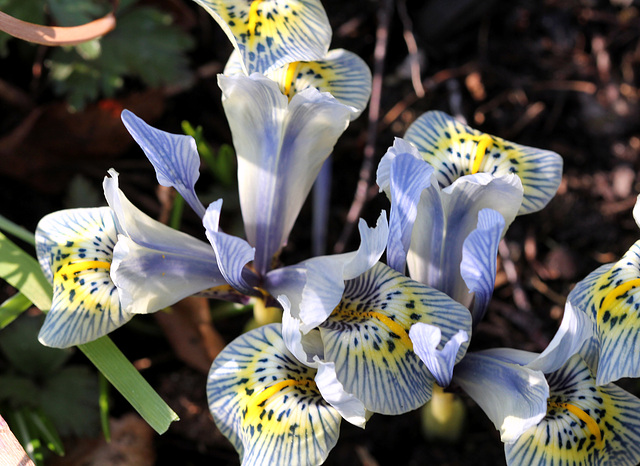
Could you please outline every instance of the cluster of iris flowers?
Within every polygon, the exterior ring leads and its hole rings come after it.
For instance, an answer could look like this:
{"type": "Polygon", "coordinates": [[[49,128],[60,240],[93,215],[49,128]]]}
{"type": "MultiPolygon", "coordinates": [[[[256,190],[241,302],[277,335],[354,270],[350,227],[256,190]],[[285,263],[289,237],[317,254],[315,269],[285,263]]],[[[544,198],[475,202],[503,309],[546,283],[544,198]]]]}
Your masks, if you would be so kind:
{"type": "MultiPolygon", "coordinates": [[[[239,194],[246,240],[220,231],[221,199],[205,207],[195,193],[200,161],[193,138],[157,130],[126,110],[121,120],[155,168],[159,184],[175,188],[201,219],[209,244],[165,226],[138,210],[118,187],[118,173],[111,169],[103,184],[108,207],[59,211],[42,218],[36,233],[38,260],[54,288],[53,303],[40,333],[41,343],[62,348],[92,341],[123,325],[136,314],[153,313],[192,295],[281,307],[282,323],[263,326],[243,334],[228,345],[213,362],[206,387],[210,410],[219,429],[237,449],[243,464],[322,464],[338,439],[341,420],[363,427],[372,414],[398,415],[421,407],[432,397],[434,386],[445,387],[454,382],[479,404],[500,431],[508,464],[637,464],[640,455],[640,400],[611,383],[621,378],[640,376],[640,354],[637,350],[640,270],[638,242],[618,263],[602,266],[577,285],[569,296],[560,330],[542,355],[504,348],[465,354],[475,325],[483,318],[493,291],[498,243],[515,217],[540,210],[549,202],[561,182],[562,160],[558,154],[519,145],[475,130],[438,111],[420,116],[386,153],[378,166],[377,183],[392,203],[388,219],[382,211],[374,228],[360,220],[360,247],[354,252],[310,258],[296,265],[283,265],[277,260],[312,185],[342,132],[364,109],[371,93],[371,74],[362,59],[345,50],[329,50],[332,30],[319,0],[263,1],[196,0],[221,25],[235,49],[218,81],[238,160],[239,194]],[[386,250],[386,264],[379,261],[386,250]]],[[[633,212],[640,224],[640,207],[633,212]]]]}

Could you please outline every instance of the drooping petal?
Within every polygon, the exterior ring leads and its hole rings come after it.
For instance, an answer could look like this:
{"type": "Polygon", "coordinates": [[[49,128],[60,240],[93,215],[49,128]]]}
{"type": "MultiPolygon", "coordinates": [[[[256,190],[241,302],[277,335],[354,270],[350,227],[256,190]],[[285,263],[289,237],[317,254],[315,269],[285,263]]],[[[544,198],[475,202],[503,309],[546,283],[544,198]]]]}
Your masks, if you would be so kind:
{"type": "Polygon", "coordinates": [[[590,348],[597,353],[596,379],[598,385],[603,385],[625,377],[640,377],[640,353],[636,350],[637,342],[640,336],[640,240],[628,250],[618,262],[602,266],[593,272],[576,286],[567,299],[577,311],[585,313],[594,325],[594,341],[590,348]]]}
{"type": "Polygon", "coordinates": [[[562,158],[554,152],[529,147],[510,142],[498,137],[483,133],[457,121],[452,117],[442,112],[430,111],[418,118],[408,129],[405,135],[405,139],[416,145],[423,158],[435,168],[440,185],[444,187],[450,185],[461,176],[483,172],[496,176],[502,176],[513,173],[520,177],[524,190],[524,196],[518,215],[535,212],[543,208],[553,196],[560,184],[562,171],[562,158]]]}
{"type": "Polygon", "coordinates": [[[549,387],[543,373],[524,367],[504,355],[509,355],[509,351],[517,354],[518,350],[504,350],[500,353],[490,350],[466,354],[463,360],[455,367],[454,380],[483,410],[499,431],[503,442],[514,442],[529,428],[539,423],[546,413],[549,387]]]}
{"type": "Polygon", "coordinates": [[[285,348],[279,324],[270,324],[243,334],[231,343],[218,355],[210,370],[207,386],[209,408],[219,429],[232,443],[240,455],[243,465],[294,465],[321,464],[338,440],[341,417],[337,410],[323,400],[314,380],[317,371],[302,364],[285,348]]]}
{"type": "Polygon", "coordinates": [[[434,186],[424,191],[419,204],[407,261],[410,277],[444,292],[457,301],[469,306],[472,298],[461,274],[460,265],[462,260],[464,242],[472,231],[476,230],[479,212],[487,208],[495,210],[503,217],[507,226],[514,220],[522,198],[522,189],[519,178],[514,175],[503,177],[494,177],[485,173],[479,173],[457,179],[452,185],[440,191],[434,186]]]}
{"type": "Polygon", "coordinates": [[[122,121],[133,138],[143,150],[155,169],[158,182],[161,186],[173,187],[186,201],[201,218],[204,214],[205,208],[196,195],[194,186],[199,176],[200,159],[194,138],[190,136],[167,133],[152,127],[129,111],[125,109],[122,113],[122,121]]]}
{"type": "MultiPolygon", "coordinates": [[[[461,329],[469,335],[471,331],[471,318],[467,309],[442,293],[412,280],[379,262],[371,269],[352,280],[347,281],[341,301],[326,321],[319,325],[324,345],[324,362],[334,362],[337,378],[347,391],[363,402],[368,411],[385,414],[399,414],[418,408],[431,397],[434,377],[413,350],[413,344],[409,336],[409,330],[414,323],[423,322],[438,327],[442,333],[442,340],[438,346],[441,350],[461,329]]],[[[467,346],[464,342],[455,353],[451,364],[464,356],[467,346]]]]}
{"type": "Polygon", "coordinates": [[[361,243],[357,251],[342,254],[312,258],[297,265],[277,269],[270,272],[265,279],[265,289],[275,296],[285,295],[290,303],[292,316],[300,320],[300,329],[305,334],[325,321],[341,300],[346,281],[356,277],[373,267],[383,254],[387,240],[388,224],[383,210],[374,228],[369,228],[362,218],[359,224],[361,243]]]}
{"type": "Polygon", "coordinates": [[[453,374],[454,365],[458,355],[460,346],[469,340],[469,337],[465,331],[460,330],[446,343],[442,349],[438,349],[442,339],[442,333],[439,327],[424,323],[415,323],[411,328],[409,332],[409,336],[413,344],[415,352],[425,364],[435,379],[437,384],[442,387],[446,387],[450,384],[453,374]]]}
{"type": "Polygon", "coordinates": [[[462,277],[470,293],[474,293],[474,302],[471,310],[474,323],[480,322],[487,308],[493,292],[497,270],[496,260],[500,241],[505,227],[505,221],[500,213],[492,209],[483,209],[478,214],[478,221],[477,228],[468,235],[463,244],[462,259],[460,266],[462,277]]]}
{"type": "Polygon", "coordinates": [[[318,371],[315,380],[322,397],[338,411],[343,418],[352,424],[362,428],[364,428],[367,421],[373,413],[367,410],[362,401],[352,394],[346,392],[342,383],[338,380],[335,368],[335,363],[331,362],[327,362],[317,361],[318,367],[318,371]]]}
{"type": "Polygon", "coordinates": [[[382,192],[384,190],[391,201],[390,226],[390,231],[387,249],[387,264],[399,272],[404,273],[406,265],[406,258],[409,250],[413,228],[417,213],[418,205],[423,191],[431,186],[431,177],[434,171],[432,167],[417,158],[418,154],[414,147],[398,137],[380,162],[377,174],[377,182],[382,192]]]}
{"type": "MultiPolygon", "coordinates": [[[[595,335],[594,326],[588,315],[584,312],[574,308],[570,300],[567,300],[562,321],[560,327],[547,347],[538,357],[526,365],[533,369],[540,370],[546,373],[550,373],[558,370],[574,355],[580,353],[585,360],[590,354],[597,357],[599,345],[593,348],[588,345],[595,335]]],[[[597,359],[591,367],[595,371],[597,367],[597,359]]],[[[597,344],[596,340],[592,343],[597,344]]]]}
{"type": "Polygon", "coordinates": [[[216,257],[210,245],[206,243],[154,220],[139,210],[129,201],[118,187],[118,173],[110,169],[111,178],[106,177],[104,181],[105,198],[114,212],[118,233],[128,238],[117,250],[118,254],[112,270],[112,277],[119,290],[122,301],[126,303],[126,311],[134,313],[151,313],[176,302],[181,298],[212,287],[223,286],[227,284],[216,263],[216,257]],[[179,284],[184,284],[184,288],[178,289],[179,284]]]}
{"type": "Polygon", "coordinates": [[[47,215],[39,223],[36,230],[36,249],[39,262],[46,276],[53,285],[52,307],[48,313],[39,335],[39,340],[43,345],[63,348],[92,341],[111,332],[131,319],[132,315],[124,310],[120,303],[117,290],[110,276],[114,247],[117,240],[117,233],[113,215],[108,207],[64,210],[47,215]]]}
{"type": "Polygon", "coordinates": [[[223,104],[230,126],[238,158],[238,177],[241,206],[248,242],[256,248],[255,267],[259,274],[264,275],[270,268],[272,258],[284,245],[301,208],[324,161],[332,150],[335,143],[349,123],[350,110],[328,94],[309,88],[295,95],[290,102],[280,91],[276,83],[261,75],[255,74],[251,76],[219,76],[218,81],[223,93],[223,104]]]}
{"type": "Polygon", "coordinates": [[[218,231],[220,212],[222,205],[222,199],[221,199],[210,204],[202,220],[206,230],[206,234],[213,247],[220,272],[224,277],[227,282],[237,290],[247,295],[256,294],[253,288],[257,283],[257,276],[253,283],[249,283],[246,278],[249,274],[248,269],[245,273],[245,266],[253,259],[255,251],[247,242],[240,238],[218,231]]]}
{"type": "Polygon", "coordinates": [[[547,376],[550,392],[544,419],[524,432],[514,443],[504,445],[508,465],[540,464],[569,465],[637,465],[640,459],[640,400],[627,392],[612,384],[598,387],[585,362],[576,354],[563,368],[547,376]]]}
{"type": "Polygon", "coordinates": [[[262,73],[289,62],[317,60],[326,55],[331,39],[331,28],[320,0],[194,0],[199,4],[216,20],[241,56],[245,73],[250,74],[255,72],[262,73]]]}

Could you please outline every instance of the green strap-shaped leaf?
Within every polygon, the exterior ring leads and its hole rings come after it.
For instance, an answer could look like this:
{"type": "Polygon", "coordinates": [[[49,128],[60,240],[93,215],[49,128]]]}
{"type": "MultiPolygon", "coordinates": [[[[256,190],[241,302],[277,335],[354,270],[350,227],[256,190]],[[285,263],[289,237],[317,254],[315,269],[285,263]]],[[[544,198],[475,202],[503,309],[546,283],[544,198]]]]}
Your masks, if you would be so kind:
{"type": "Polygon", "coordinates": [[[149,424],[155,430],[160,434],[164,433],[172,422],[179,419],[177,415],[160,397],[157,393],[146,381],[116,346],[111,339],[105,336],[95,341],[77,346],[127,400],[149,424]]]}
{"type": "Polygon", "coordinates": [[[52,288],[42,272],[38,263],[36,260],[16,245],[4,235],[0,232],[0,277],[19,290],[32,302],[40,309],[45,311],[50,309],[51,305],[52,288]]]}

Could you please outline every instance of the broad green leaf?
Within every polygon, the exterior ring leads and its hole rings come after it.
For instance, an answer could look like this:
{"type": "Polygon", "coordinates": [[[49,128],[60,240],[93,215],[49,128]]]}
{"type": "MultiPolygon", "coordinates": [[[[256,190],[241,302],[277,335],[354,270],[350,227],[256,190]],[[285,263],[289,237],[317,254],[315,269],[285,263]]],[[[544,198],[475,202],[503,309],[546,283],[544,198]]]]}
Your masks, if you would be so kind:
{"type": "Polygon", "coordinates": [[[19,290],[32,302],[41,310],[50,310],[51,304],[52,288],[42,272],[38,263],[35,259],[21,249],[11,241],[4,235],[0,232],[0,277],[19,290]]]}
{"type": "Polygon", "coordinates": [[[179,419],[176,413],[167,405],[108,337],[103,337],[92,342],[78,346],[82,351],[110,382],[129,402],[148,423],[155,430],[160,434],[164,433],[172,422],[179,419]]]}
{"type": "Polygon", "coordinates": [[[0,304],[0,330],[4,328],[16,319],[20,314],[26,310],[32,305],[31,301],[22,294],[23,293],[18,292],[0,304]]]}

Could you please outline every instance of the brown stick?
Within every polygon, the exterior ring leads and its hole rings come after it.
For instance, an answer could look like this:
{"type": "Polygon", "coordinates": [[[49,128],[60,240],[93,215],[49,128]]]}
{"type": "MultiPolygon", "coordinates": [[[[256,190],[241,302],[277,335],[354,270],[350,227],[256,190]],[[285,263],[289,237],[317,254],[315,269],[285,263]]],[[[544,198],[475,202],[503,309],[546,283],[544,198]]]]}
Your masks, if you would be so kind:
{"type": "Polygon", "coordinates": [[[364,157],[360,171],[360,178],[358,182],[355,195],[347,215],[345,226],[334,248],[335,253],[343,252],[357,222],[366,201],[374,165],[375,148],[377,139],[381,97],[383,80],[384,62],[386,56],[390,18],[393,11],[393,0],[383,0],[378,15],[378,27],[376,33],[376,43],[374,51],[374,70],[372,84],[372,92],[369,107],[367,141],[364,151],[364,157]]]}
{"type": "Polygon", "coordinates": [[[34,466],[34,464],[16,438],[3,418],[0,415],[0,466],[34,466]]]}
{"type": "Polygon", "coordinates": [[[99,19],[83,25],[71,27],[60,27],[44,26],[26,22],[13,17],[0,11],[0,30],[20,39],[38,44],[50,46],[74,45],[91,40],[104,35],[114,29],[116,24],[115,16],[111,13],[99,19]]]}

